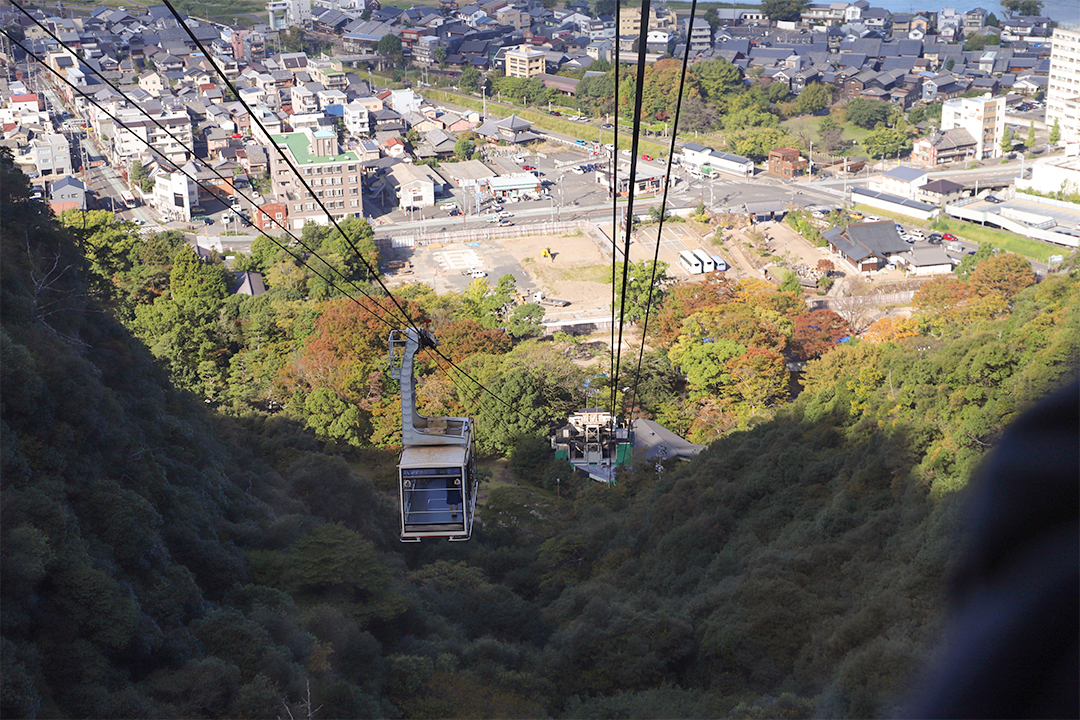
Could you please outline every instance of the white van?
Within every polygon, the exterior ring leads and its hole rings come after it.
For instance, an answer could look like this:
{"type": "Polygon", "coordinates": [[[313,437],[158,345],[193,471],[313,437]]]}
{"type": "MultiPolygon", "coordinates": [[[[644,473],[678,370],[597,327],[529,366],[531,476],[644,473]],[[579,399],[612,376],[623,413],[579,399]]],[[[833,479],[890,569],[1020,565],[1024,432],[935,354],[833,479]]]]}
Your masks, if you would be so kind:
{"type": "Polygon", "coordinates": [[[692,251],[694,256],[700,261],[704,272],[707,273],[715,271],[717,269],[713,261],[711,256],[701,249],[696,249],[692,251]]]}
{"type": "Polygon", "coordinates": [[[704,270],[701,260],[693,253],[688,251],[679,251],[679,264],[690,274],[702,274],[704,270]]]}

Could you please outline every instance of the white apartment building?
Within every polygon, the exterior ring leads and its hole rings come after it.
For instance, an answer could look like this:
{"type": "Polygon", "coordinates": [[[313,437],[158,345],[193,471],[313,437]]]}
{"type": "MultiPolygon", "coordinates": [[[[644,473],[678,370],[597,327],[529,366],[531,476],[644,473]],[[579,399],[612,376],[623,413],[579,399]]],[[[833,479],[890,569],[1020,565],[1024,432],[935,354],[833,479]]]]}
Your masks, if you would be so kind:
{"type": "Polygon", "coordinates": [[[190,117],[184,112],[156,114],[152,120],[139,110],[131,108],[127,108],[117,113],[112,140],[113,163],[127,165],[133,160],[148,152],[147,143],[168,160],[180,164],[188,160],[193,137],[190,117]]]}
{"type": "Polygon", "coordinates": [[[359,102],[353,101],[343,107],[343,118],[346,129],[349,134],[356,136],[366,136],[370,134],[370,126],[369,111],[367,107],[359,102]]]}
{"type": "MultiPolygon", "coordinates": [[[[198,206],[199,189],[197,184],[182,172],[160,172],[156,177],[153,195],[150,202],[165,219],[189,222],[192,216],[192,208],[198,206]]],[[[192,162],[185,166],[185,170],[193,176],[197,176],[197,170],[192,162]]]]}
{"type": "Polygon", "coordinates": [[[528,79],[546,72],[546,54],[539,50],[533,49],[526,45],[522,45],[505,51],[505,76],[528,79]]]}
{"type": "Polygon", "coordinates": [[[41,177],[52,178],[72,174],[70,146],[66,137],[58,133],[50,133],[39,136],[31,141],[31,155],[41,177]]]}
{"type": "Polygon", "coordinates": [[[1062,142],[1075,142],[1080,140],[1080,31],[1056,28],[1053,32],[1049,75],[1046,99],[1046,125],[1051,129],[1057,120],[1062,142]]]}
{"type": "Polygon", "coordinates": [[[943,102],[941,130],[945,131],[957,128],[965,129],[976,141],[976,158],[987,158],[998,157],[1002,154],[1000,145],[1005,129],[1005,97],[994,98],[989,93],[981,97],[969,98],[957,98],[943,102]]]}
{"type": "Polygon", "coordinates": [[[268,3],[269,23],[270,31],[283,30],[291,26],[305,26],[311,23],[312,17],[311,0],[275,0],[268,3]]]}

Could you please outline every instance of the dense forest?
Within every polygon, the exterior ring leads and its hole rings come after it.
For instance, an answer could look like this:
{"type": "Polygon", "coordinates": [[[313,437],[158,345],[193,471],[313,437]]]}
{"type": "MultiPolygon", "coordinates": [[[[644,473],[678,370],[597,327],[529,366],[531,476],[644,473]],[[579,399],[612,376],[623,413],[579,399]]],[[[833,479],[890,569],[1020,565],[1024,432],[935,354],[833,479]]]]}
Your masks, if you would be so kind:
{"type": "Polygon", "coordinates": [[[570,338],[538,339],[536,306],[515,305],[509,280],[442,297],[412,286],[399,297],[414,319],[434,326],[447,356],[523,413],[509,414],[432,356],[422,362],[419,395],[424,410],[476,416],[479,448],[496,472],[484,485],[479,527],[470,543],[399,544],[392,493],[400,412],[385,361],[385,299],[370,289],[377,253],[363,222],[343,228],[350,238],[310,227],[301,240],[313,255],[260,242],[238,264],[265,272],[272,290],[258,298],[229,295],[230,276],[216,257],[203,262],[170,233],[140,239],[132,226],[92,213],[53,218],[6,156],[0,155],[2,534],[0,710],[5,717],[864,717],[894,713],[939,630],[942,580],[955,550],[962,488],[989,447],[1022,408],[1075,374],[1080,333],[1080,269],[1074,264],[1038,284],[1013,256],[986,253],[959,278],[925,284],[911,320],[886,319],[853,341],[842,317],[808,314],[796,297],[756,283],[677,285],[662,299],[633,408],[711,444],[692,463],[640,464],[613,486],[569,478],[546,450],[545,432],[604,383],[589,347],[570,338]],[[794,382],[781,360],[809,360],[794,382]]]}

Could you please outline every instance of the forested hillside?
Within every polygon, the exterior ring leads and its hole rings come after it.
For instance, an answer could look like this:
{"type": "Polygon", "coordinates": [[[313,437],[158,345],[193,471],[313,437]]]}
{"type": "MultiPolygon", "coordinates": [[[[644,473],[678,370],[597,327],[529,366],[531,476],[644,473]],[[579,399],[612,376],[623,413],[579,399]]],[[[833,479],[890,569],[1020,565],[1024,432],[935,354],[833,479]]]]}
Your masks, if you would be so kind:
{"type": "MultiPolygon", "coordinates": [[[[0,712],[6,717],[862,717],[889,714],[937,633],[943,575],[954,552],[962,486],[1002,429],[1026,405],[1075,373],[1080,332],[1080,274],[1073,268],[1035,285],[1009,258],[987,258],[963,280],[935,281],[921,291],[913,321],[880,323],[867,340],[837,344],[845,328],[832,316],[811,316],[788,296],[758,285],[676,286],[660,309],[635,408],[712,444],[690,464],[639,465],[614,486],[572,481],[544,451],[543,434],[601,382],[598,369],[567,360],[590,352],[570,339],[535,341],[535,311],[507,308],[508,286],[475,285],[462,296],[439,296],[411,287],[401,299],[436,329],[445,353],[524,413],[515,415],[450,380],[433,359],[421,367],[420,401],[431,414],[467,412],[479,418],[479,447],[490,460],[508,455],[513,481],[483,485],[482,525],[470,543],[398,544],[392,493],[398,413],[385,365],[385,325],[309,274],[309,269],[267,244],[240,261],[267,272],[273,290],[260,298],[229,297],[221,264],[196,262],[175,236],[135,240],[131,228],[94,214],[56,219],[29,197],[25,179],[0,155],[2,440],[0,712]],[[792,402],[781,357],[811,358],[792,402]]],[[[304,237],[359,288],[370,287],[362,265],[333,234],[308,231],[304,237]]],[[[369,229],[347,227],[361,242],[369,229]]]]}

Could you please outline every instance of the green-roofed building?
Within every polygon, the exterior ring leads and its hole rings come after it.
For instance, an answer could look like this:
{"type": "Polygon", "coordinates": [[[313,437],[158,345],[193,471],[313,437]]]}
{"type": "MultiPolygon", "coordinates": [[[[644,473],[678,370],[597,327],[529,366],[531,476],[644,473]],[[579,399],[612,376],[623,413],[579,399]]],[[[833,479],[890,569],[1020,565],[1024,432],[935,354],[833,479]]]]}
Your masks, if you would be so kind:
{"type": "Polygon", "coordinates": [[[276,150],[268,149],[271,176],[275,201],[287,206],[289,224],[293,230],[300,230],[309,221],[329,225],[329,219],[315,199],[319,198],[336,221],[350,216],[363,217],[361,174],[361,160],[355,152],[340,150],[336,130],[309,127],[295,132],[270,135],[272,142],[286,153],[314,194],[309,194],[290,167],[276,150]]]}

